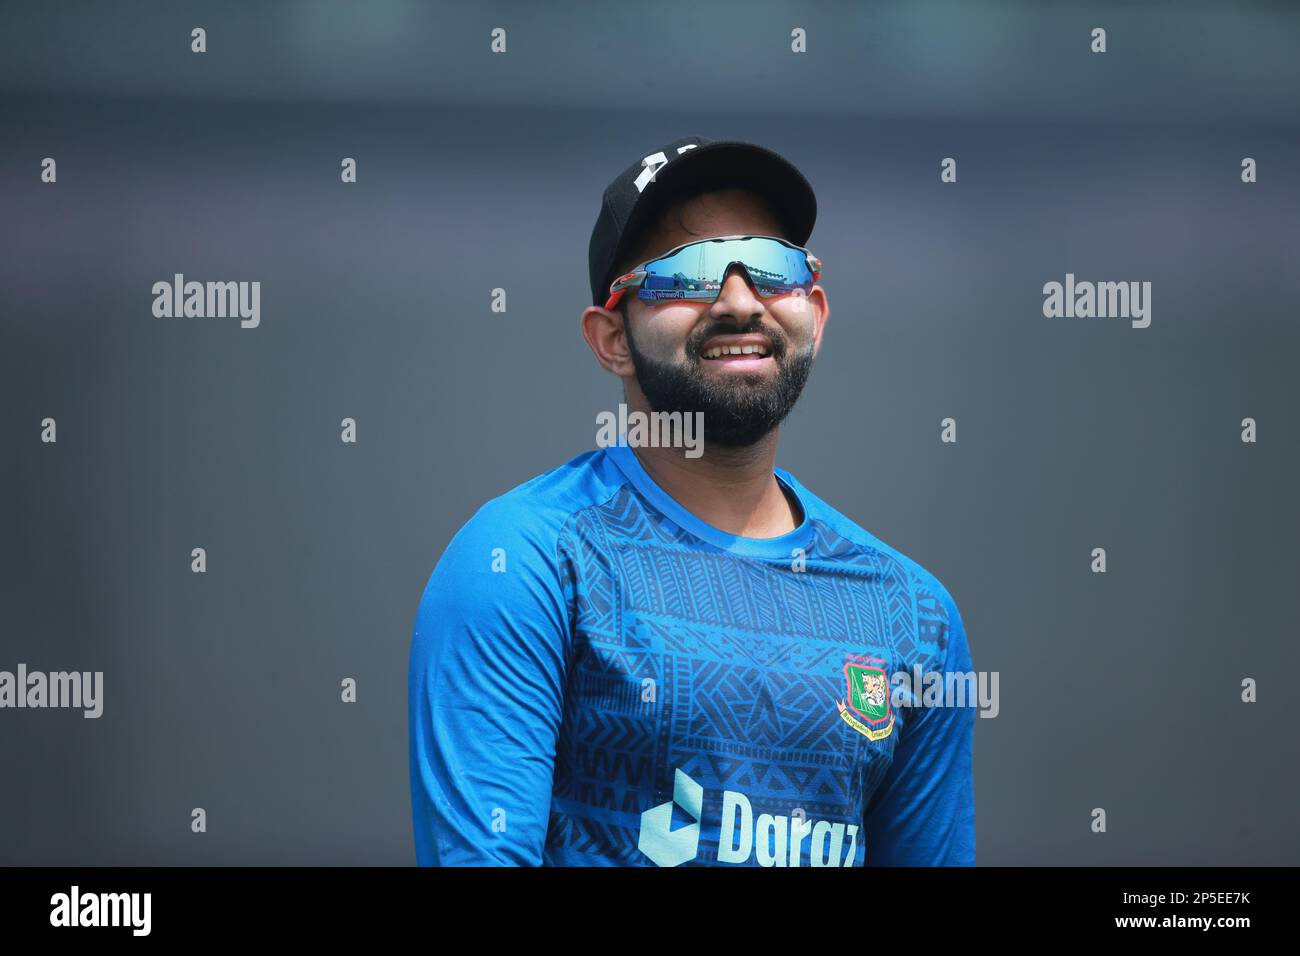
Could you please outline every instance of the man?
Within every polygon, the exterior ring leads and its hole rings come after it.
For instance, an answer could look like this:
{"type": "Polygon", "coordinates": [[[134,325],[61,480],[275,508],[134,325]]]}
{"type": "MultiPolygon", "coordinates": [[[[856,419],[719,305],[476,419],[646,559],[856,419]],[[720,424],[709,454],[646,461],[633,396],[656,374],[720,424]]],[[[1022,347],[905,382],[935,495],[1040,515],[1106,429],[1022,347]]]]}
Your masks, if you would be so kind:
{"type": "Polygon", "coordinates": [[[418,613],[410,658],[410,773],[419,864],[692,865],[847,866],[869,864],[969,865],[974,863],[971,707],[922,707],[912,692],[885,693],[890,674],[970,672],[969,648],[958,610],[944,587],[924,569],[835,511],[775,464],[778,429],[804,385],[830,313],[817,259],[804,248],[817,214],[813,190],[790,162],[755,145],[690,137],[676,141],[630,166],[607,188],[588,252],[593,303],[582,314],[582,333],[600,365],[621,378],[630,413],[703,414],[704,454],[630,442],[588,452],[484,505],[451,541],[428,582],[418,613]]]}

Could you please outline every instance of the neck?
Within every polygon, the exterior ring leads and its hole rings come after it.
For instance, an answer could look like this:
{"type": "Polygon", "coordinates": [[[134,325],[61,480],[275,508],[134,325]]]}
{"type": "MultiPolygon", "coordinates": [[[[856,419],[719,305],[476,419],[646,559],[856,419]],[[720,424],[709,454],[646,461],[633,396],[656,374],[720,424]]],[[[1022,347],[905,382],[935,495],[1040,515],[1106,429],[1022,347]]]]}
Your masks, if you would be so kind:
{"type": "Polygon", "coordinates": [[[665,492],[702,521],[733,535],[757,538],[776,537],[794,530],[802,518],[783,491],[773,472],[779,431],[774,430],[754,445],[740,448],[715,445],[706,441],[701,458],[686,458],[681,448],[643,446],[632,449],[645,470],[665,492]]]}

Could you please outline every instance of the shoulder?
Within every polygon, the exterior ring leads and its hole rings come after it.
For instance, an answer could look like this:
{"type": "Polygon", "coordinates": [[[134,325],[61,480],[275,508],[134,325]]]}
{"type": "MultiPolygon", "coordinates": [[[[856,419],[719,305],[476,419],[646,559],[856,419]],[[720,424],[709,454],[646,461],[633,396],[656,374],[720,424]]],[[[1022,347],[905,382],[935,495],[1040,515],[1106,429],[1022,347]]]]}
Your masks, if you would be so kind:
{"type": "Polygon", "coordinates": [[[431,576],[430,586],[443,579],[464,582],[486,574],[499,574],[504,569],[530,571],[528,576],[505,575],[494,579],[498,583],[521,581],[526,577],[553,578],[557,572],[559,542],[574,517],[589,507],[603,503],[616,493],[624,479],[602,450],[590,450],[485,502],[450,540],[431,576]]]}
{"type": "Polygon", "coordinates": [[[947,645],[949,636],[955,636],[965,643],[965,630],[956,602],[948,589],[936,575],[914,558],[881,539],[827,503],[789,473],[781,469],[780,474],[795,487],[800,497],[810,509],[811,517],[830,530],[844,553],[873,556],[905,581],[913,597],[922,640],[930,638],[947,645]]]}
{"type": "Polygon", "coordinates": [[[527,540],[539,545],[549,542],[553,545],[573,516],[591,506],[601,504],[615,493],[624,480],[602,450],[593,450],[578,455],[561,465],[539,475],[484,503],[458,532],[453,541],[467,537],[477,539],[496,537],[516,541],[527,540]]]}

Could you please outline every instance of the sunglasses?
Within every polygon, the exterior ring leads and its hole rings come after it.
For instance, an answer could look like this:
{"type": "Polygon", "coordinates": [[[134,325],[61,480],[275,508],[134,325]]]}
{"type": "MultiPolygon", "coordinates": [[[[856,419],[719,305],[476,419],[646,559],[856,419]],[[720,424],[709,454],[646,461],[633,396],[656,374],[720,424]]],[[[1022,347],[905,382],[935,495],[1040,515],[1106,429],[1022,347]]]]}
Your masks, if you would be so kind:
{"type": "Polygon", "coordinates": [[[737,235],[712,238],[686,243],[642,264],[613,281],[605,308],[613,311],[627,290],[639,286],[638,297],[646,301],[682,300],[709,303],[717,299],[730,266],[738,262],[745,269],[754,288],[761,297],[769,299],[799,291],[808,294],[821,275],[822,262],[806,249],[778,237],[759,235],[737,235]]]}

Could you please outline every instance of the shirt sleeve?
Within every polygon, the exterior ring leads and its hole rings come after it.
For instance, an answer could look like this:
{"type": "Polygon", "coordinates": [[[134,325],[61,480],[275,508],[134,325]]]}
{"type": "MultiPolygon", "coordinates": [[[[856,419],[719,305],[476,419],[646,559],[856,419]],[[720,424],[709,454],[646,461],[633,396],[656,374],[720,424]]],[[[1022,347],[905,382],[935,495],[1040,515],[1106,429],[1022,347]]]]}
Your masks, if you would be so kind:
{"type": "Polygon", "coordinates": [[[452,540],[431,575],[419,605],[410,654],[408,702],[411,795],[417,862],[421,865],[541,865],[549,819],[556,744],[562,714],[570,624],[555,535],[538,529],[538,522],[496,502],[489,502],[452,540]]]}
{"type": "MultiPolygon", "coordinates": [[[[865,820],[866,865],[921,866],[973,866],[975,862],[975,820],[972,765],[973,733],[977,701],[969,694],[964,706],[954,706],[950,699],[942,706],[913,711],[895,751],[891,767],[872,798],[865,820]]],[[[972,673],[970,652],[964,627],[955,603],[941,585],[933,581],[933,594],[926,588],[918,603],[921,626],[936,626],[947,641],[942,673],[972,673]],[[926,605],[936,609],[927,613],[926,605]]]]}

